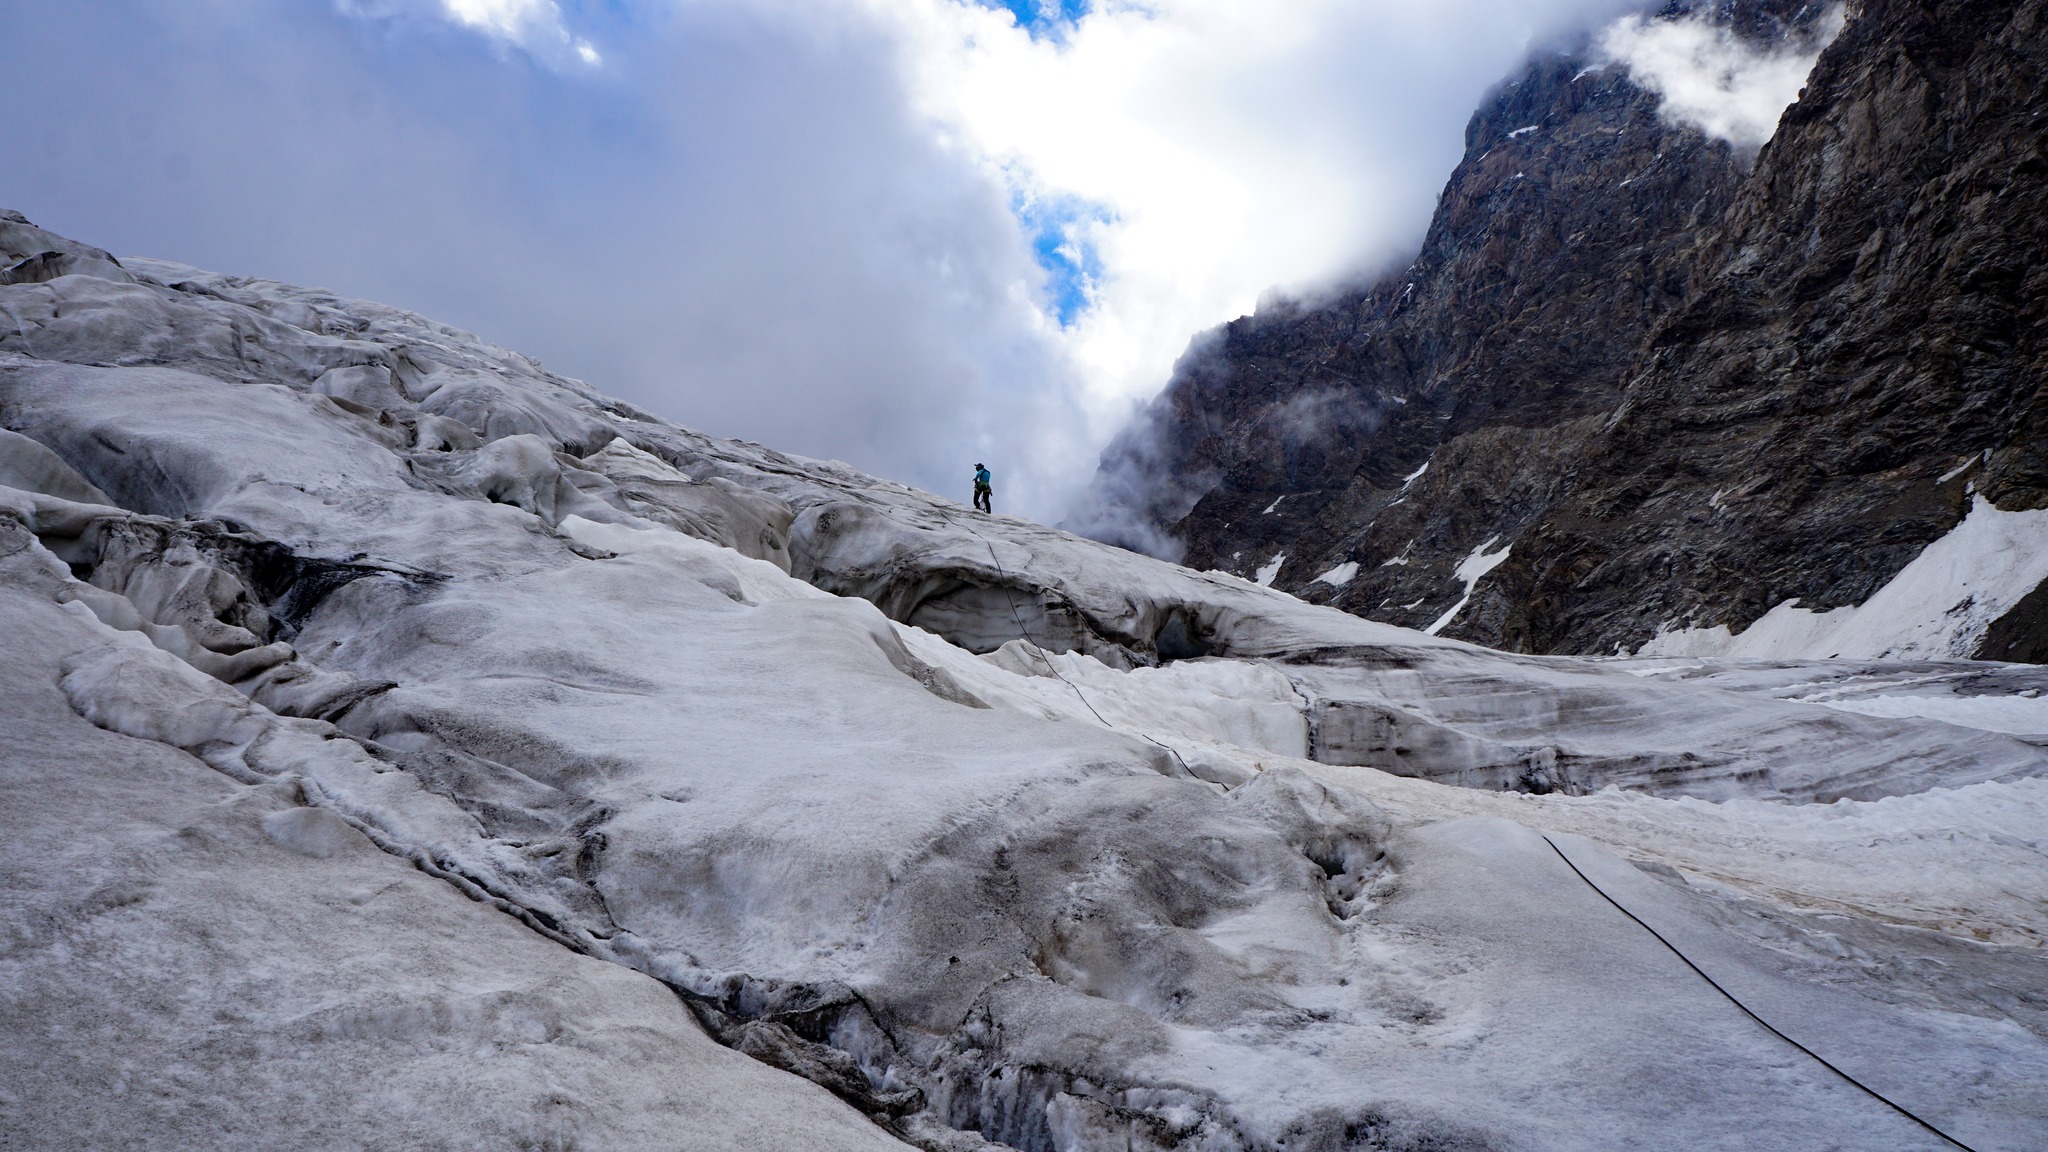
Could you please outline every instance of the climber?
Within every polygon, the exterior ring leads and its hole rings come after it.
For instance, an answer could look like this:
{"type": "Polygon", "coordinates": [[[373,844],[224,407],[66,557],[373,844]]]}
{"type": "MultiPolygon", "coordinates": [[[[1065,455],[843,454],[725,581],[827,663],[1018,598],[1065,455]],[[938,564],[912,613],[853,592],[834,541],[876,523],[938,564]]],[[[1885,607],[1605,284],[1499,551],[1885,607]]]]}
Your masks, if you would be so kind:
{"type": "Polygon", "coordinates": [[[975,464],[973,504],[977,509],[986,513],[992,513],[991,498],[992,494],[991,474],[983,464],[975,464]]]}

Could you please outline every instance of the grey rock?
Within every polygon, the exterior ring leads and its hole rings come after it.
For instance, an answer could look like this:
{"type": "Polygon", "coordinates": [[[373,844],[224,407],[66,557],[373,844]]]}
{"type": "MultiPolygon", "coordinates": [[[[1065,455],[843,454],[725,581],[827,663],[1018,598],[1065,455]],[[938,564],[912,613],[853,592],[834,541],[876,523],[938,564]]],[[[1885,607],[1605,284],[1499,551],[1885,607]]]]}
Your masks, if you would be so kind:
{"type": "MultiPolygon", "coordinates": [[[[1083,527],[1132,546],[1177,540],[1187,563],[1247,575],[1284,552],[1276,586],[1375,619],[1417,628],[1437,620],[1464,592],[1453,570],[1489,540],[1513,548],[1444,633],[1532,653],[1605,653],[1636,647],[1669,624],[1741,629],[1786,599],[1817,610],[1861,603],[1966,515],[1973,490],[2007,510],[2048,507],[2048,400],[2044,400],[2043,221],[2048,219],[2048,46],[2042,4],[1872,1],[1825,52],[1771,142],[1752,160],[1658,117],[1656,97],[1578,53],[1539,60],[1480,109],[1416,263],[1374,284],[1322,302],[1276,306],[1196,342],[1163,397],[1107,453],[1083,527]],[[1359,571],[1340,587],[1314,578],[1347,561],[1359,571]]],[[[1758,44],[1796,34],[1821,8],[1759,1],[1710,9],[1758,44]]],[[[2048,600],[2026,597],[1984,639],[1979,655],[2038,660],[2048,600]]]]}

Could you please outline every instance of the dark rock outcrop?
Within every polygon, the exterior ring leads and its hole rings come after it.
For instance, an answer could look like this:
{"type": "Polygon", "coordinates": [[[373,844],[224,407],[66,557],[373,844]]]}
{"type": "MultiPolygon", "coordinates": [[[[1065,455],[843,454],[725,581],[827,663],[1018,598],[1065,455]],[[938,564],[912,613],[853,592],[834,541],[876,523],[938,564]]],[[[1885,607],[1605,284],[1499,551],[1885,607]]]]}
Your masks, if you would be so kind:
{"type": "MultiPolygon", "coordinates": [[[[1861,602],[1966,513],[1971,485],[2007,509],[2048,503],[2048,403],[2043,402],[2041,251],[2048,250],[2044,4],[1871,0],[1823,55],[1772,141],[1753,159],[1658,115],[1658,98],[1585,52],[1540,58],[1478,113],[1417,261],[1373,286],[1239,320],[1196,342],[1164,395],[1106,454],[1096,491],[1129,528],[1096,509],[1095,530],[1133,545],[1172,536],[1189,564],[1249,575],[1284,554],[1276,585],[1375,619],[1419,627],[1439,619],[1466,591],[1455,570],[1481,546],[1513,545],[1508,561],[1483,579],[1445,633],[1520,650],[1599,652],[1638,644],[1670,622],[1741,628],[1787,597],[1824,608],[1861,602]],[[1358,571],[1339,585],[1314,578],[1348,563],[1358,571]]],[[[1712,5],[1711,14],[1759,45],[1812,34],[1820,6],[1759,2],[1712,5]]],[[[2015,653],[2032,625],[2014,618],[1993,629],[2015,653]]],[[[1671,5],[1666,19],[1708,6],[1671,5]]]]}
{"type": "Polygon", "coordinates": [[[1497,573],[1514,607],[1503,611],[1502,637],[1527,647],[1593,649],[1640,641],[1663,619],[1740,627],[1790,595],[1821,609],[1861,602],[1964,516],[1972,487],[2006,509],[2048,505],[2048,271],[2040,262],[2048,240],[2048,4],[1874,1],[1826,54],[1696,263],[1700,288],[1651,335],[1618,408],[1589,447],[1570,495],[1547,512],[1520,558],[1497,573]]]}

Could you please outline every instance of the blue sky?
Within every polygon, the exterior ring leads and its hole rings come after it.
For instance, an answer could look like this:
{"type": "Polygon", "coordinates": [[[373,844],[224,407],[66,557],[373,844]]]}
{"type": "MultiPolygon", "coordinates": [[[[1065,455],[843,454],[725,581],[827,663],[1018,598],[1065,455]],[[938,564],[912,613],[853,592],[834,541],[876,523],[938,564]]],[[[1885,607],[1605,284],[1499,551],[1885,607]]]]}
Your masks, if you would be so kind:
{"type": "Polygon", "coordinates": [[[1063,29],[1070,29],[1087,13],[1089,6],[1084,0],[985,0],[989,7],[1005,9],[1013,15],[1018,26],[1030,33],[1034,39],[1057,38],[1063,29]]]}
{"type": "Polygon", "coordinates": [[[1091,298],[1105,271],[1093,234],[1094,228],[1114,222],[1114,213],[1105,206],[1070,196],[1037,197],[1019,193],[1011,198],[1011,209],[1029,238],[1033,255],[1045,277],[1041,300],[1050,317],[1063,328],[1073,325],[1091,305],[1091,298]]]}

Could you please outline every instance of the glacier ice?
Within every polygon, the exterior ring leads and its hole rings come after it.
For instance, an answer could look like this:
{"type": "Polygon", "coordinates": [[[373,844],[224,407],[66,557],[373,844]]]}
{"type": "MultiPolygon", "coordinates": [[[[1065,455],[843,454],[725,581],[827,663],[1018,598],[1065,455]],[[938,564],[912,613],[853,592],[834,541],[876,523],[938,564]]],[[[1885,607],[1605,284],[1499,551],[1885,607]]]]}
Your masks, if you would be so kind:
{"type": "Polygon", "coordinates": [[[681,1130],[698,1146],[1223,1149],[1940,1146],[1755,1025],[1579,879],[1561,852],[1797,1033],[1979,1148],[2035,1148],[2048,1133],[2048,1016],[2042,1010],[2048,751],[1983,709],[1854,701],[2037,698],[2048,672],[1955,661],[1530,658],[1373,624],[1228,575],[1192,572],[822,463],[689,432],[445,325],[334,294],[69,248],[9,216],[0,244],[71,255],[0,289],[0,608],[8,621],[6,837],[14,949],[0,958],[5,1118],[78,1115],[89,1089],[26,1068],[40,1060],[88,1070],[97,1145],[165,1123],[162,1099],[190,1100],[179,1134],[229,1119],[275,1144],[317,1145],[279,1105],[276,1065],[346,1051],[303,1108],[383,1141],[635,1146],[681,1130]],[[89,1024],[102,974],[127,966],[186,991],[122,1004],[128,1049],[115,1060],[89,1024]],[[222,916],[220,943],[195,943],[185,924],[222,916]],[[192,1078],[243,1077],[209,1103],[192,1078]],[[320,984],[324,937],[346,960],[320,984]]]}
{"type": "Polygon", "coordinates": [[[101,623],[64,610],[50,598],[65,577],[0,521],[0,629],[8,659],[0,684],[0,771],[7,793],[0,823],[0,1145],[23,1148],[218,1147],[248,1142],[268,1148],[399,1147],[593,1147],[721,1152],[800,1147],[875,1152],[902,1146],[831,1095],[713,1044],[671,992],[649,977],[566,949],[372,843],[290,777],[241,785],[169,744],[99,729],[69,708],[58,686],[72,657],[124,646],[101,623]]]}

